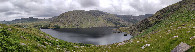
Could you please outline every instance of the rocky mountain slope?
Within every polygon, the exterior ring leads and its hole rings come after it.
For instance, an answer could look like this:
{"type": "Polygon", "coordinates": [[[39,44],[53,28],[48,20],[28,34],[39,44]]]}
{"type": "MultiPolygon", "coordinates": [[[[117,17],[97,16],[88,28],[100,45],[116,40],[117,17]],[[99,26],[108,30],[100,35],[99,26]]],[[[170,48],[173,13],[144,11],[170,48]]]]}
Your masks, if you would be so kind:
{"type": "Polygon", "coordinates": [[[44,33],[37,29],[29,27],[25,27],[18,25],[13,26],[0,24],[0,51],[3,52],[11,52],[15,51],[22,52],[38,52],[36,51],[45,52],[65,52],[63,51],[80,52],[170,52],[181,43],[186,44],[190,46],[190,49],[185,52],[195,52],[195,4],[194,0],[183,0],[175,4],[169,6],[159,11],[151,17],[143,20],[132,27],[130,29],[130,33],[131,31],[132,35],[137,35],[132,38],[132,39],[124,41],[125,42],[116,43],[108,45],[90,45],[86,44],[72,43],[57,39],[52,37],[47,34],[44,33]]]}
{"type": "Polygon", "coordinates": [[[135,25],[132,26],[132,28],[131,26],[129,30],[132,35],[137,35],[138,34],[144,30],[149,28],[161,22],[161,21],[173,18],[172,15],[176,13],[184,13],[183,9],[184,10],[189,11],[194,11],[195,10],[194,7],[195,9],[194,5],[195,5],[194,3],[195,1],[191,0],[183,0],[183,2],[180,2],[169,6],[155,13],[153,16],[143,20],[140,22],[139,22],[135,25]]]}
{"type": "MultiPolygon", "coordinates": [[[[57,17],[52,19],[51,24],[52,25],[57,25],[61,27],[62,28],[81,28],[96,27],[120,27],[129,26],[137,22],[138,22],[139,19],[140,21],[141,15],[140,17],[138,16],[139,17],[135,16],[135,17],[128,15],[130,16],[120,15],[116,15],[107,13],[102,11],[94,10],[87,11],[81,10],[73,10],[75,11],[71,11],[63,13],[57,17]]],[[[147,17],[149,16],[144,16],[144,15],[141,17],[147,17]]]]}
{"type": "Polygon", "coordinates": [[[73,10],[75,11],[70,11],[62,14],[60,15],[56,18],[51,21],[51,24],[54,25],[58,25],[63,28],[81,28],[96,27],[106,27],[113,26],[111,27],[120,26],[125,26],[134,24],[131,22],[127,22],[122,19],[119,18],[114,15],[106,13],[101,11],[93,10],[89,11],[79,10],[73,10]]]}

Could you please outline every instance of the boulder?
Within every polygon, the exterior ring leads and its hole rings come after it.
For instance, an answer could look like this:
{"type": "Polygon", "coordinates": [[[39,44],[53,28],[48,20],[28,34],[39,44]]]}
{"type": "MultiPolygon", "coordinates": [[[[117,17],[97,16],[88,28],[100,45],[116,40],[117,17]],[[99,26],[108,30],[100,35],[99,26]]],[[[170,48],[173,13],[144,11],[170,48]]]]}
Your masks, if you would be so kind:
{"type": "Polygon", "coordinates": [[[127,34],[124,34],[124,36],[127,36],[127,34]]]}
{"type": "Polygon", "coordinates": [[[181,42],[177,47],[176,45],[176,49],[175,47],[171,52],[184,52],[191,48],[191,46],[190,46],[185,43],[181,42]]]}

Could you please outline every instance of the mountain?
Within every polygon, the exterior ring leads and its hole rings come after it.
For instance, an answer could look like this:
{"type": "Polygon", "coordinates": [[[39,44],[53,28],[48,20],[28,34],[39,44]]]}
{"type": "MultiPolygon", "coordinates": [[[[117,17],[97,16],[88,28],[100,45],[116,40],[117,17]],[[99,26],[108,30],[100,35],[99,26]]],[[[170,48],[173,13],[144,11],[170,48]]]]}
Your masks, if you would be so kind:
{"type": "MultiPolygon", "coordinates": [[[[195,52],[195,4],[194,0],[183,0],[175,4],[169,6],[159,11],[152,16],[148,18],[145,19],[129,28],[131,34],[135,36],[131,39],[123,42],[115,43],[108,45],[93,45],[77,43],[72,43],[61,40],[54,38],[47,34],[35,28],[28,27],[24,27],[20,25],[10,25],[0,24],[0,51],[3,52],[15,52],[13,51],[20,52],[66,52],[64,51],[71,52],[120,52],[171,52],[175,47],[181,43],[185,43],[191,47],[190,49],[185,52],[195,52]]],[[[184,49],[186,48],[182,48],[180,49],[184,49]]],[[[57,16],[56,21],[58,17],[57,16]]],[[[96,15],[98,14],[93,14],[96,15]]],[[[62,21],[64,20],[63,18],[62,21]]],[[[179,45],[182,46],[184,45],[179,45]]]]}
{"type": "Polygon", "coordinates": [[[104,12],[96,10],[85,11],[83,10],[73,10],[75,11],[71,11],[64,13],[63,13],[56,18],[51,21],[51,24],[54,25],[58,25],[63,28],[81,28],[96,27],[109,27],[122,26],[126,26],[134,24],[131,22],[127,22],[122,19],[119,18],[114,15],[104,12]]]}
{"type": "Polygon", "coordinates": [[[136,16],[128,15],[118,15],[116,16],[126,21],[131,22],[137,23],[138,22],[144,19],[152,16],[154,14],[147,14],[143,15],[136,16]]]}
{"type": "MultiPolygon", "coordinates": [[[[135,23],[142,19],[142,17],[140,16],[136,17],[138,16],[123,15],[119,15],[111,14],[101,11],[95,10],[86,11],[82,10],[75,10],[71,11],[63,13],[60,15],[54,18],[52,18],[51,23],[51,25],[57,25],[61,27],[62,28],[82,28],[97,27],[123,27],[130,26],[135,23]]],[[[143,14],[143,18],[149,17],[144,15],[143,14]]]]}
{"type": "Polygon", "coordinates": [[[29,18],[25,18],[17,19],[10,21],[0,21],[0,24],[11,24],[24,23],[28,23],[40,21],[50,21],[47,19],[41,19],[30,17],[29,18]]]}
{"type": "MultiPolygon", "coordinates": [[[[183,1],[169,6],[165,8],[164,8],[161,10],[157,12],[151,17],[145,19],[140,22],[137,23],[137,24],[130,27],[129,31],[132,35],[136,35],[140,34],[140,32],[144,31],[144,30],[149,28],[165,20],[173,18],[174,17],[171,17],[175,14],[180,13],[184,13],[186,11],[190,11],[194,12],[194,7],[195,9],[194,5],[194,1],[190,0],[183,0],[183,1]]],[[[179,18],[181,17],[176,17],[179,18]]],[[[173,20],[175,19],[171,19],[173,20]]],[[[192,18],[191,20],[193,20],[192,18]]]]}

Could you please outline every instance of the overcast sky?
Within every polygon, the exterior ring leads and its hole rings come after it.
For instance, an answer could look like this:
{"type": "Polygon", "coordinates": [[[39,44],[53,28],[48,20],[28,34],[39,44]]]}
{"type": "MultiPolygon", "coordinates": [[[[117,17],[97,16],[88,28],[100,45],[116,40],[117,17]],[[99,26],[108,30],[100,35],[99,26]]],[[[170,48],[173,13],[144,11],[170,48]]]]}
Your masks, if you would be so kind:
{"type": "Polygon", "coordinates": [[[46,18],[60,15],[60,14],[68,11],[77,10],[98,10],[106,12],[113,14],[131,15],[136,15],[149,14],[153,14],[157,11],[167,6],[175,3],[182,0],[0,0],[0,21],[7,20],[11,20],[21,18],[27,18],[32,16],[33,17],[42,18],[46,18]]]}

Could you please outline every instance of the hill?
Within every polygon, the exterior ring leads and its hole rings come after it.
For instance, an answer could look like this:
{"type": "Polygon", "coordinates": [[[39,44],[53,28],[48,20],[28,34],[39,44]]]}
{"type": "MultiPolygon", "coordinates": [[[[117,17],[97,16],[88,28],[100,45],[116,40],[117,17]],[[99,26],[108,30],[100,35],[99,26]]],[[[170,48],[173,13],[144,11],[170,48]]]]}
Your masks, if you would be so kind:
{"type": "Polygon", "coordinates": [[[157,12],[151,17],[145,19],[135,25],[132,26],[134,27],[129,28],[131,34],[135,37],[131,39],[126,41],[109,45],[101,46],[96,46],[89,48],[84,48],[80,50],[94,51],[99,52],[103,51],[114,52],[170,52],[178,45],[182,42],[186,43],[187,44],[192,47],[188,50],[185,52],[195,52],[195,31],[195,4],[194,0],[183,0],[175,4],[169,6],[157,12]]]}
{"type": "Polygon", "coordinates": [[[25,18],[17,19],[10,21],[0,21],[0,24],[13,24],[24,23],[28,23],[40,21],[49,21],[49,19],[41,19],[30,17],[29,18],[25,18]]]}
{"type": "Polygon", "coordinates": [[[133,24],[134,23],[128,22],[127,22],[119,18],[114,15],[110,14],[100,11],[94,10],[89,11],[77,10],[73,10],[75,11],[70,11],[62,14],[60,15],[56,18],[51,21],[51,24],[54,25],[58,25],[63,28],[81,28],[96,27],[110,27],[121,26],[125,26],[133,24]]]}
{"type": "Polygon", "coordinates": [[[118,17],[126,21],[131,22],[137,23],[138,22],[144,19],[152,16],[154,14],[147,14],[143,15],[136,16],[128,15],[115,15],[118,17]]]}
{"type": "Polygon", "coordinates": [[[47,34],[37,29],[29,27],[23,27],[19,25],[9,26],[11,25],[0,24],[0,51],[3,52],[16,52],[14,51],[19,52],[46,52],[44,51],[49,52],[61,52],[74,50],[78,49],[74,46],[80,47],[81,46],[89,46],[91,45],[87,45],[80,43],[72,43],[57,39],[58,38],[54,38],[47,34]]]}
{"type": "Polygon", "coordinates": [[[57,25],[61,27],[62,28],[82,28],[97,27],[124,27],[129,26],[139,21],[138,20],[136,17],[129,16],[117,15],[107,13],[102,11],[94,10],[87,11],[81,10],[73,10],[75,11],[71,11],[63,13],[57,17],[53,19],[52,18],[51,25],[57,25]],[[134,18],[136,19],[133,19],[134,18]]]}
{"type": "MultiPolygon", "coordinates": [[[[129,32],[133,35],[137,35],[144,30],[149,28],[161,22],[162,21],[167,20],[171,20],[169,19],[176,20],[171,18],[174,18],[171,16],[177,13],[184,13],[184,11],[192,11],[193,13],[194,9],[194,1],[190,0],[192,1],[187,0],[183,0],[183,2],[181,2],[174,4],[162,9],[163,10],[158,11],[151,17],[145,19],[140,22],[139,22],[136,24],[130,27],[129,32]]],[[[176,19],[179,18],[178,16],[176,19]]],[[[192,18],[191,20],[193,20],[192,18]]]]}

